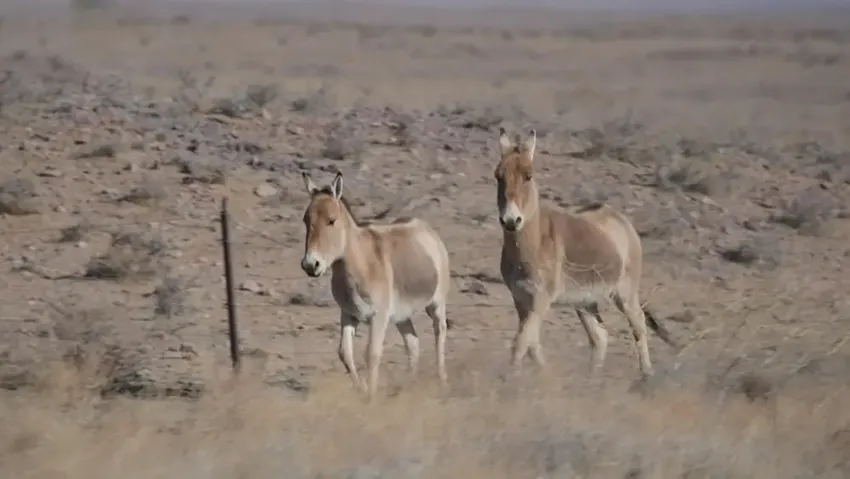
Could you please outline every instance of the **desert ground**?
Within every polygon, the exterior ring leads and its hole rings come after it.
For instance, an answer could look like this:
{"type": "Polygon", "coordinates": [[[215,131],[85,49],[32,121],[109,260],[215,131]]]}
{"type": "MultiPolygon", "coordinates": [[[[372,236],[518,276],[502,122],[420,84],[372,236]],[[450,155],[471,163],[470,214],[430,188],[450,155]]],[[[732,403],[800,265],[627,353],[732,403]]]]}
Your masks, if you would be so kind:
{"type": "MultiPolygon", "coordinates": [[[[5,172],[0,179],[0,403],[3,409],[0,458],[5,475],[18,478],[579,478],[838,478],[850,475],[850,345],[850,277],[843,271],[850,255],[850,30],[833,14],[731,17],[580,18],[568,13],[510,11],[501,16],[445,11],[415,16],[377,11],[356,16],[338,10],[312,19],[283,12],[216,16],[207,11],[154,17],[120,12],[86,12],[71,16],[6,16],[0,27],[0,155],[5,172]],[[603,200],[629,214],[645,247],[642,298],[683,346],[676,350],[650,335],[656,377],[641,386],[628,323],[611,307],[602,311],[611,341],[601,378],[588,378],[589,344],[572,309],[556,306],[544,323],[543,346],[551,366],[504,381],[516,318],[497,266],[501,244],[493,178],[500,126],[515,134],[537,129],[536,177],[545,201],[565,206],[603,200]],[[399,334],[389,330],[378,398],[367,405],[352,389],[337,356],[338,316],[326,277],[311,280],[298,268],[304,242],[302,170],[321,185],[343,172],[345,193],[361,218],[418,216],[434,224],[450,250],[453,287],[447,312],[454,323],[448,339],[449,392],[435,387],[431,322],[423,312],[415,319],[423,351],[419,379],[409,379],[399,334]],[[229,198],[243,367],[238,377],[230,372],[219,216],[223,197],[229,198]]],[[[361,371],[365,341],[362,327],[355,347],[361,371]]]]}

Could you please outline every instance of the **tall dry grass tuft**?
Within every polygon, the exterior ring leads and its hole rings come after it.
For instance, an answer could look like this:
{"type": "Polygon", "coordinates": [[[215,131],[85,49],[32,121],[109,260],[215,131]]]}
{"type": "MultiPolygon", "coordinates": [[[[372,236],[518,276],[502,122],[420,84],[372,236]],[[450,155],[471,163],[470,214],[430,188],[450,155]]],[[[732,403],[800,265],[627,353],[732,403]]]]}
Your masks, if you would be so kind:
{"type": "MultiPolygon", "coordinates": [[[[57,367],[38,389],[1,396],[5,420],[0,437],[0,461],[9,477],[128,478],[173,477],[196,478],[269,477],[306,478],[329,477],[512,478],[523,477],[577,477],[600,478],[647,477],[717,477],[740,478],[837,477],[847,471],[850,452],[841,446],[850,427],[850,415],[845,405],[848,389],[816,390],[775,396],[769,401],[751,402],[741,395],[718,404],[699,391],[686,389],[667,381],[645,396],[582,380],[549,375],[543,380],[521,380],[522,385],[510,386],[496,380],[481,380],[442,397],[429,381],[409,385],[368,405],[353,392],[348,381],[338,376],[319,380],[305,397],[266,386],[250,374],[236,380],[211,380],[200,400],[102,400],[84,385],[90,382],[79,370],[57,367]]],[[[471,373],[456,372],[455,382],[472,381],[471,373]]]]}

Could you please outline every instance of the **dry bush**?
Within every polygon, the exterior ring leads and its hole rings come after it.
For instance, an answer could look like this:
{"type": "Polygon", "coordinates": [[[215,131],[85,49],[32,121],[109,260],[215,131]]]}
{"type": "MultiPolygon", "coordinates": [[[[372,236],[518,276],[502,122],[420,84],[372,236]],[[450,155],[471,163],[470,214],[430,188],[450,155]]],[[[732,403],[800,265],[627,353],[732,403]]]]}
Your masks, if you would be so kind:
{"type": "Polygon", "coordinates": [[[35,203],[37,199],[37,190],[34,183],[30,180],[25,178],[16,178],[0,183],[0,214],[14,215],[18,216],[36,214],[38,213],[38,209],[35,203]]]}
{"type": "Polygon", "coordinates": [[[323,158],[340,161],[351,159],[357,159],[363,151],[364,146],[362,142],[352,138],[345,138],[338,136],[333,136],[328,138],[321,152],[323,158]]]}
{"type": "Polygon", "coordinates": [[[107,144],[101,144],[92,146],[88,146],[75,154],[75,159],[86,159],[109,158],[115,158],[118,154],[119,146],[109,143],[107,144]]]}
{"type": "Polygon", "coordinates": [[[291,111],[302,113],[316,113],[325,112],[334,108],[336,103],[333,96],[332,87],[328,84],[323,84],[319,89],[312,93],[303,97],[293,100],[290,104],[291,111]]]}
{"type": "Polygon", "coordinates": [[[167,192],[162,184],[148,180],[142,184],[132,188],[125,194],[118,198],[118,202],[129,202],[134,204],[154,207],[159,205],[168,197],[167,192]]]}
{"type": "Polygon", "coordinates": [[[320,152],[321,157],[332,160],[340,161],[347,160],[358,160],[366,148],[365,142],[356,131],[352,131],[350,125],[343,121],[337,121],[326,125],[324,133],[326,138],[320,152]]]}
{"type": "Polygon", "coordinates": [[[706,167],[700,164],[697,158],[686,159],[679,155],[674,155],[672,159],[667,163],[662,163],[657,166],[655,173],[656,178],[654,186],[662,189],[669,190],[677,188],[685,192],[696,193],[707,195],[711,195],[714,191],[714,185],[715,179],[710,174],[706,173],[706,167]]]}
{"type": "Polygon", "coordinates": [[[187,308],[188,290],[195,286],[195,280],[175,275],[170,272],[166,272],[161,278],[159,283],[154,290],[152,294],[155,300],[155,304],[154,311],[156,315],[170,318],[184,314],[187,308]]]}
{"type": "Polygon", "coordinates": [[[42,388],[50,388],[51,376],[55,367],[70,372],[75,376],[76,394],[90,395],[137,392],[142,385],[137,382],[141,365],[140,353],[126,343],[126,339],[117,333],[116,321],[124,318],[116,318],[113,310],[77,307],[50,303],[51,309],[47,330],[50,338],[56,342],[54,350],[60,354],[61,362],[57,363],[49,361],[33,363],[31,373],[36,378],[36,385],[42,388]]]}
{"type": "Polygon", "coordinates": [[[718,252],[722,258],[730,262],[745,265],[751,265],[757,263],[762,259],[763,253],[753,241],[743,241],[730,246],[718,248],[718,252]]]}
{"type": "Polygon", "coordinates": [[[792,228],[805,235],[816,236],[823,234],[826,223],[834,216],[835,204],[834,198],[819,188],[815,187],[806,190],[789,201],[785,201],[778,213],[773,215],[770,219],[775,222],[792,228]]]}
{"type": "Polygon", "coordinates": [[[185,175],[181,180],[183,184],[201,183],[199,184],[221,185],[226,184],[228,171],[225,165],[212,163],[194,159],[187,159],[180,157],[175,157],[172,161],[178,168],[181,174],[185,175]]]}
{"type": "Polygon", "coordinates": [[[245,91],[233,97],[227,98],[220,98],[214,101],[213,105],[206,111],[207,113],[223,115],[231,118],[240,118],[251,114],[255,114],[270,106],[271,103],[279,97],[279,90],[277,86],[272,84],[265,85],[249,85],[245,91]]]}
{"type": "Polygon", "coordinates": [[[69,243],[82,241],[85,237],[93,228],[91,224],[86,219],[77,224],[60,229],[60,235],[56,242],[65,243],[69,243]]]}
{"type": "Polygon", "coordinates": [[[246,100],[250,101],[256,108],[264,108],[278,98],[279,92],[277,85],[270,84],[260,85],[254,84],[256,85],[249,85],[246,90],[245,95],[246,100]]]}
{"type": "Polygon", "coordinates": [[[118,231],[110,233],[111,237],[110,245],[105,253],[94,257],[88,262],[85,268],[84,276],[93,279],[124,279],[149,276],[155,273],[161,268],[166,249],[166,245],[159,235],[150,231],[118,231]]]}
{"type": "Polygon", "coordinates": [[[204,101],[208,98],[208,93],[216,81],[216,77],[211,75],[207,76],[206,80],[202,81],[197,75],[187,69],[180,69],[177,73],[178,87],[173,97],[173,101],[185,108],[191,113],[202,111],[204,101]]]}
{"type": "Polygon", "coordinates": [[[589,128],[581,130],[568,132],[570,146],[568,151],[563,153],[570,157],[584,159],[610,159],[623,162],[637,166],[642,166],[647,163],[657,162],[659,158],[666,158],[671,154],[671,150],[666,149],[655,139],[646,139],[644,132],[645,126],[629,114],[603,122],[600,128],[589,128]]]}

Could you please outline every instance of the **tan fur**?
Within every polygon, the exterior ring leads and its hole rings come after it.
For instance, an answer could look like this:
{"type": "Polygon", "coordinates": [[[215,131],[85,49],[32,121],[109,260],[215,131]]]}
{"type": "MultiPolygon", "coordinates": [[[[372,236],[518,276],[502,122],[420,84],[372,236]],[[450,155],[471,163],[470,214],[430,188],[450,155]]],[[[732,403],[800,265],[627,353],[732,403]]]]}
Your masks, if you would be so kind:
{"type": "MultiPolygon", "coordinates": [[[[607,334],[598,311],[599,304],[611,300],[628,319],[633,332],[640,369],[645,376],[653,375],[653,370],[647,345],[645,311],[640,304],[638,292],[642,266],[642,252],[640,238],[631,223],[624,215],[607,205],[595,204],[570,210],[540,204],[533,169],[536,134],[533,129],[525,142],[518,135],[513,142],[502,128],[500,135],[501,158],[495,172],[500,222],[503,226],[503,245],[501,257],[501,274],[512,294],[519,318],[519,326],[512,350],[512,365],[519,366],[527,351],[538,365],[545,365],[540,342],[540,326],[553,301],[559,298],[573,306],[588,336],[591,347],[591,371],[596,372],[603,363],[607,347],[607,334]]],[[[665,341],[670,342],[669,334],[649,315],[649,324],[665,341]]]]}
{"type": "Polygon", "coordinates": [[[341,334],[339,356],[356,386],[366,389],[371,398],[377,389],[378,372],[387,326],[394,324],[402,336],[408,356],[409,369],[415,375],[419,356],[418,338],[411,319],[416,311],[424,309],[432,319],[435,333],[438,377],[445,384],[446,301],[451,283],[447,250],[436,231],[425,221],[415,218],[400,218],[389,224],[375,224],[358,222],[342,194],[342,175],[338,173],[331,186],[319,190],[305,172],[303,177],[311,199],[304,216],[306,229],[305,252],[301,267],[310,276],[321,276],[328,268],[332,270],[331,284],[333,297],[340,309],[341,334]],[[353,338],[359,322],[369,323],[369,338],[366,358],[369,369],[368,387],[361,381],[353,359],[353,338]]]}

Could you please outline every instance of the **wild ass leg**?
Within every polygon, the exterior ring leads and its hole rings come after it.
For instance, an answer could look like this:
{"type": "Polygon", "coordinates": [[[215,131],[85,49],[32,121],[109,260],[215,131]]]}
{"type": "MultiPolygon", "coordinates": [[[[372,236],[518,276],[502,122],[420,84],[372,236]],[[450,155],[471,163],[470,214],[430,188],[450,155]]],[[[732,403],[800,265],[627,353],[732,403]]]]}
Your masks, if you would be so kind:
{"type": "Polygon", "coordinates": [[[444,302],[442,303],[432,304],[426,307],[426,312],[433,322],[434,333],[435,337],[435,347],[438,378],[442,387],[446,387],[448,383],[445,362],[445,351],[447,331],[447,325],[446,306],[444,302]]]}
{"type": "Polygon", "coordinates": [[[654,372],[649,353],[647,335],[646,319],[639,302],[638,296],[634,294],[625,302],[619,295],[615,295],[614,302],[616,306],[626,317],[631,327],[635,344],[641,373],[645,377],[653,376],[654,372]]]}
{"type": "Polygon", "coordinates": [[[542,353],[539,336],[543,317],[550,307],[551,299],[546,297],[520,296],[514,295],[514,301],[519,321],[518,330],[513,343],[511,364],[514,370],[519,371],[522,361],[526,353],[530,352],[533,361],[540,367],[545,366],[545,360],[542,353]]]}
{"type": "Polygon", "coordinates": [[[545,368],[546,362],[542,350],[542,346],[540,340],[540,333],[543,321],[550,308],[550,302],[548,301],[533,311],[533,322],[530,326],[527,323],[528,335],[529,354],[533,362],[540,368],[545,368]]]}
{"type": "Polygon", "coordinates": [[[341,331],[340,338],[340,342],[338,351],[339,357],[352,381],[357,389],[365,390],[365,385],[359,376],[354,359],[353,346],[353,341],[356,330],[358,324],[358,320],[352,316],[342,312],[340,316],[341,331]]]}
{"type": "Polygon", "coordinates": [[[590,371],[591,376],[596,376],[604,362],[607,349],[608,337],[608,333],[604,327],[596,305],[587,305],[589,306],[578,307],[575,311],[585,330],[589,340],[591,352],[590,371]]]}
{"type": "Polygon", "coordinates": [[[419,340],[414,326],[410,317],[407,319],[396,323],[396,328],[401,335],[408,358],[408,371],[412,378],[416,376],[418,368],[418,362],[420,354],[419,340]]]}
{"type": "Polygon", "coordinates": [[[379,367],[383,351],[383,343],[385,339],[387,327],[390,319],[385,306],[381,311],[374,315],[370,323],[366,359],[369,370],[368,395],[371,400],[377,391],[379,371],[379,367]]]}

